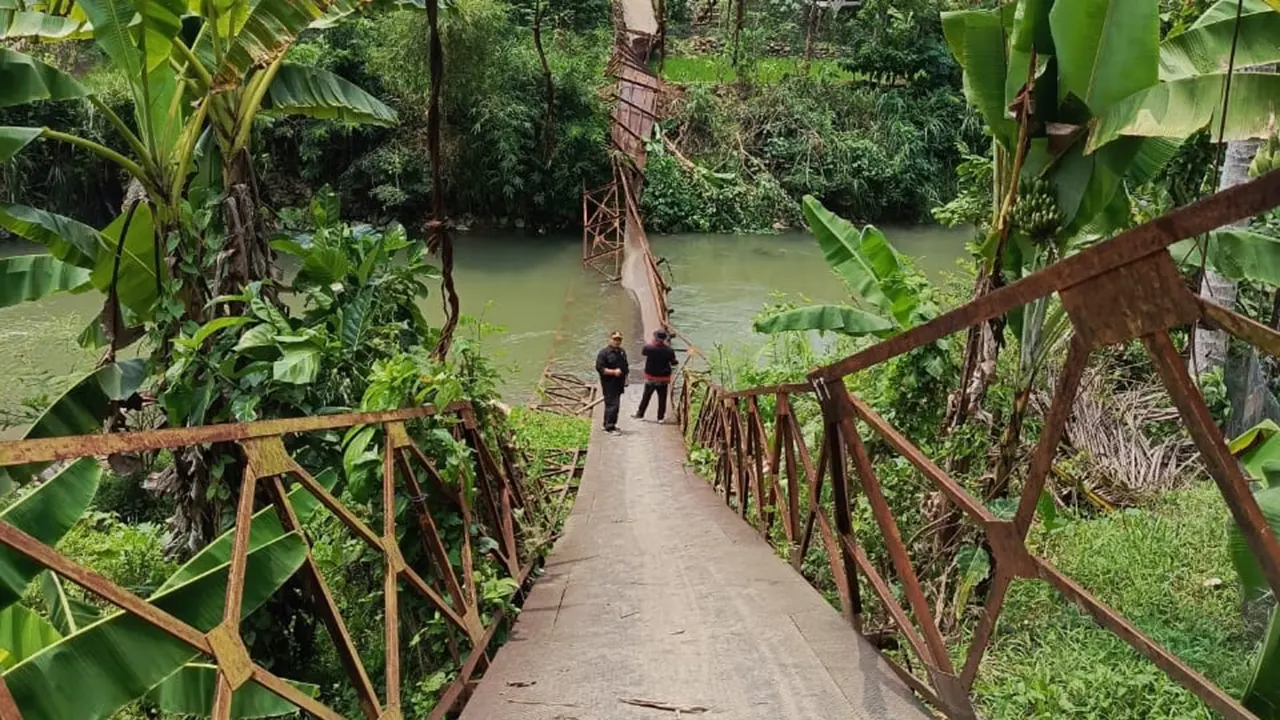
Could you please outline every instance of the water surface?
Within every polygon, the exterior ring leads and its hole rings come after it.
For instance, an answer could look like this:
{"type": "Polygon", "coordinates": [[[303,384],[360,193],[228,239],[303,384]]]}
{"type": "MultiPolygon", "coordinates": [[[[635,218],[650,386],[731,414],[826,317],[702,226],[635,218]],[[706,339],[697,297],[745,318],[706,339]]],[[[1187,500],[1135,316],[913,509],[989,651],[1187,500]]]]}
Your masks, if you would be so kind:
{"type": "MultiPolygon", "coordinates": [[[[456,236],[456,280],[463,312],[505,329],[484,340],[503,373],[502,391],[511,403],[531,400],[536,382],[549,363],[589,374],[595,354],[609,332],[618,329],[628,336],[628,346],[636,356],[643,333],[627,293],[580,266],[581,236],[564,235],[543,237],[477,232],[456,236]]],[[[665,259],[662,268],[675,283],[670,300],[674,323],[700,347],[758,345],[763,341],[751,332],[751,320],[776,291],[798,301],[842,302],[848,294],[826,266],[815,240],[803,232],[750,236],[700,235],[654,236],[651,240],[655,253],[665,259]]],[[[72,378],[92,368],[99,353],[78,348],[74,339],[101,309],[100,294],[57,296],[0,310],[0,341],[6,349],[7,362],[0,366],[0,414],[28,398],[38,405],[72,378]]],[[[963,255],[968,232],[929,227],[886,228],[891,241],[931,276],[937,277],[963,255]]],[[[436,323],[443,316],[438,292],[423,302],[429,319],[436,323]]],[[[0,255],[32,251],[28,247],[0,246],[0,255]]],[[[10,430],[0,437],[13,437],[18,432],[10,430]]]]}

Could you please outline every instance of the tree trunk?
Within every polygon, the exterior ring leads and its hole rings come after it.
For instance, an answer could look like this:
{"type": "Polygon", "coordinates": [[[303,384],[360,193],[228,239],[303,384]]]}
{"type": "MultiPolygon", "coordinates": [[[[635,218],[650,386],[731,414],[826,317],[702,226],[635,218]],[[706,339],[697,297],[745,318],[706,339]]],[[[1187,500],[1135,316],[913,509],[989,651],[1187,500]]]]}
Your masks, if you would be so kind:
{"type": "MultiPolygon", "coordinates": [[[[1197,324],[1194,331],[1189,369],[1194,376],[1226,366],[1229,336],[1224,330],[1207,328],[1202,324],[1197,324]]],[[[1262,141],[1246,140],[1228,143],[1223,163],[1218,190],[1224,190],[1248,181],[1248,169],[1262,141]]],[[[1200,296],[1228,308],[1234,308],[1237,292],[1236,283],[1207,267],[1201,277],[1200,296]]],[[[1247,226],[1248,220],[1240,222],[1236,226],[1247,226]]]]}
{"type": "Polygon", "coordinates": [[[805,19],[805,39],[802,63],[803,74],[807,77],[811,63],[814,43],[815,28],[818,17],[821,11],[816,4],[816,0],[811,0],[806,4],[805,19]]]}
{"type": "Polygon", "coordinates": [[[733,35],[732,37],[733,41],[732,66],[736,68],[738,66],[740,46],[740,36],[744,24],[745,12],[745,0],[737,0],[736,7],[736,17],[734,22],[733,35]]]}

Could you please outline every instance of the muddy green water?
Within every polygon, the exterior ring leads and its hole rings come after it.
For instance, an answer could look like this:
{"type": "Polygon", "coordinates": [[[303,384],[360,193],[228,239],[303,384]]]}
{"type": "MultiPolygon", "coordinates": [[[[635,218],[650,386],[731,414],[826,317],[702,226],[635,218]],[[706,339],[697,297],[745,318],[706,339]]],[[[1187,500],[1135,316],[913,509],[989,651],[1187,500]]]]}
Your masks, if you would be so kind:
{"type": "MultiPolygon", "coordinates": [[[[544,367],[554,359],[560,367],[587,369],[608,331],[618,328],[639,343],[640,328],[630,299],[623,290],[601,281],[580,267],[581,238],[568,236],[533,238],[524,235],[469,233],[457,238],[457,280],[463,312],[505,329],[485,341],[505,373],[504,394],[512,403],[527,400],[544,367]]],[[[750,320],[775,291],[817,302],[834,302],[846,297],[842,285],[827,269],[814,239],[802,233],[754,236],[655,236],[651,242],[676,284],[671,297],[673,321],[701,347],[760,343],[751,333],[750,320]]],[[[93,293],[78,296],[64,295],[0,310],[0,343],[8,360],[0,367],[0,414],[26,399],[58,391],[70,377],[92,368],[96,355],[78,347],[74,339],[101,307],[101,297],[93,293]]],[[[963,255],[968,233],[932,227],[886,228],[894,244],[933,276],[955,268],[955,261],[963,255]]],[[[430,318],[442,316],[438,295],[425,301],[430,318]]],[[[27,248],[0,245],[0,255],[31,251],[27,248]]],[[[14,437],[13,429],[0,437],[14,437]]]]}

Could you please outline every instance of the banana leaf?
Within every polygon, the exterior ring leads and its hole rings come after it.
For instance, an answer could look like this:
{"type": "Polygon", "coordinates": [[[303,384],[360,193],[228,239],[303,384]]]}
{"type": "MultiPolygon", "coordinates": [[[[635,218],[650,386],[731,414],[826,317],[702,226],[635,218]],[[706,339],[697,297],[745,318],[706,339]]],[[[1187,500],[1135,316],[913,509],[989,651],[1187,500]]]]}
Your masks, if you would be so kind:
{"type": "Polygon", "coordinates": [[[144,58],[134,42],[129,27],[136,13],[132,0],[78,0],[77,4],[94,28],[94,40],[110,60],[112,65],[128,82],[133,93],[136,108],[143,107],[142,96],[137,90],[143,77],[144,58]]]}
{"type": "Polygon", "coordinates": [[[396,124],[397,118],[395,111],[359,87],[339,76],[319,68],[287,63],[282,63],[268,90],[267,103],[262,112],[278,115],[292,114],[337,121],[341,123],[389,126],[396,124]]]}
{"type": "Polygon", "coordinates": [[[1267,627],[1265,635],[1254,664],[1253,674],[1242,698],[1242,704],[1263,720],[1280,720],[1280,613],[1273,609],[1267,627]]]}
{"type": "MultiPolygon", "coordinates": [[[[88,434],[99,432],[112,402],[126,399],[134,394],[145,380],[146,360],[134,359],[110,364],[91,372],[55,400],[30,426],[22,439],[33,439],[88,434]]],[[[0,491],[10,483],[24,484],[47,467],[49,462],[0,467],[0,491]]]]}
{"type": "Polygon", "coordinates": [[[99,254],[106,245],[106,241],[94,228],[69,218],[22,205],[0,203],[0,226],[18,236],[45,247],[52,256],[66,263],[90,270],[96,266],[99,254]]]}
{"type": "Polygon", "coordinates": [[[7,107],[45,100],[65,100],[81,98],[88,95],[89,91],[71,76],[54,67],[11,49],[0,47],[0,108],[7,107]]]}
{"type": "Polygon", "coordinates": [[[1273,285],[1280,285],[1280,239],[1265,234],[1235,229],[1224,229],[1210,232],[1203,247],[1195,238],[1181,241],[1171,246],[1169,250],[1175,260],[1186,267],[1199,268],[1202,264],[1234,281],[1253,281],[1273,285]]]}
{"type": "Polygon", "coordinates": [[[1015,132],[1015,123],[1007,113],[1006,90],[1008,67],[1005,56],[1006,42],[1013,16],[1013,4],[1008,4],[1005,10],[965,10],[942,13],[944,36],[953,55],[963,69],[963,87],[967,101],[980,112],[995,137],[1008,149],[1012,149],[1015,132]]]}
{"type": "Polygon", "coordinates": [[[850,223],[827,209],[817,200],[811,196],[804,196],[802,207],[808,225],[822,249],[828,266],[842,279],[853,295],[887,315],[892,312],[893,302],[885,293],[874,267],[860,252],[861,232],[850,223]]]}
{"type": "MultiPolygon", "coordinates": [[[[217,678],[217,666],[193,663],[186,665],[148,693],[148,697],[165,713],[211,717],[217,678]]],[[[236,691],[232,699],[231,718],[238,719],[265,718],[291,714],[298,711],[297,706],[251,681],[236,691]]],[[[289,682],[297,689],[313,697],[318,696],[319,686],[312,684],[289,682]]]]}
{"type": "Polygon", "coordinates": [[[63,262],[49,255],[20,255],[0,259],[0,308],[37,300],[55,294],[65,292],[79,293],[89,289],[89,271],[63,262]]]}
{"type": "MultiPolygon", "coordinates": [[[[234,539],[233,530],[228,530],[204,548],[182,566],[162,584],[156,593],[162,593],[194,578],[229,561],[234,539]]],[[[285,531],[274,507],[269,506],[253,515],[250,531],[250,549],[256,549],[284,535],[285,531]]],[[[321,506],[319,501],[299,484],[287,495],[300,522],[305,523],[321,506]]],[[[316,481],[327,490],[332,490],[337,480],[337,471],[331,467],[315,475],[316,481]]]]}
{"type": "Polygon", "coordinates": [[[1076,96],[1096,115],[1137,92],[1156,84],[1158,80],[1160,21],[1158,3],[1151,0],[1056,0],[1050,14],[1050,25],[1057,55],[1059,72],[1059,102],[1065,100],[1068,94],[1076,96]]]}
{"type": "MultiPolygon", "coordinates": [[[[25,720],[95,720],[106,718],[143,695],[199,656],[186,645],[133,615],[116,612],[28,658],[4,674],[4,680],[25,720]]],[[[298,535],[291,533],[248,553],[242,618],[254,611],[294,574],[305,558],[306,546],[298,535]]],[[[221,621],[229,566],[225,565],[151,598],[150,602],[202,632],[208,632],[221,621]]]]}
{"type": "Polygon", "coordinates": [[[23,660],[60,641],[63,637],[51,624],[37,613],[21,605],[13,605],[0,612],[0,650],[4,651],[0,658],[0,669],[7,670],[23,660]]]}
{"type": "Polygon", "coordinates": [[[892,334],[900,328],[897,324],[878,315],[847,306],[818,305],[779,312],[757,319],[753,326],[756,332],[770,334],[792,331],[828,331],[850,336],[876,335],[881,336],[892,334]]]}
{"type": "Polygon", "coordinates": [[[243,25],[234,34],[234,39],[213,79],[216,88],[228,88],[237,86],[251,69],[262,68],[279,58],[311,23],[322,18],[329,3],[320,4],[311,0],[259,0],[253,7],[243,25]]]}
{"type": "Polygon", "coordinates": [[[47,41],[60,41],[74,39],[83,39],[91,37],[91,27],[82,20],[69,17],[62,17],[34,11],[11,11],[0,9],[0,39],[36,38],[47,41]]]}
{"type": "Polygon", "coordinates": [[[42,134],[42,128],[0,126],[0,163],[6,163],[42,134]]]}
{"type": "MultiPolygon", "coordinates": [[[[0,520],[50,546],[55,545],[76,523],[88,507],[97,491],[102,472],[96,460],[88,458],[75,461],[61,470],[58,474],[0,513],[0,520]]],[[[43,567],[7,546],[0,546],[0,608],[10,607],[20,600],[31,580],[43,571],[43,567]]]]}
{"type": "Polygon", "coordinates": [[[1233,76],[1225,126],[1221,122],[1226,73],[1217,73],[1186,78],[1158,84],[1135,93],[1110,107],[1100,115],[1090,135],[1086,152],[1092,152],[1124,136],[1186,138],[1207,126],[1216,141],[1222,128],[1224,142],[1264,137],[1270,134],[1274,110],[1280,103],[1280,75],[1269,73],[1238,73],[1233,76]]]}
{"type": "Polygon", "coordinates": [[[141,320],[149,319],[153,314],[158,296],[157,266],[155,252],[155,230],[153,214],[149,204],[138,204],[130,217],[129,213],[119,216],[100,233],[106,244],[99,254],[91,277],[94,287],[106,294],[111,290],[113,276],[117,277],[116,289],[121,303],[141,320]],[[127,234],[123,239],[124,246],[120,251],[120,266],[117,274],[114,260],[127,223],[127,234]]]}
{"type": "Polygon", "coordinates": [[[101,608],[79,599],[68,592],[66,581],[51,571],[45,571],[41,577],[40,595],[45,604],[46,611],[52,625],[63,636],[76,633],[82,628],[97,621],[101,616],[102,612],[101,608]]]}
{"type": "Polygon", "coordinates": [[[1280,61],[1280,14],[1258,0],[1245,1],[1239,20],[1239,30],[1237,39],[1237,0],[1222,0],[1210,9],[1188,30],[1165,40],[1160,47],[1160,79],[1167,81],[1223,71],[1230,61],[1234,40],[1235,68],[1243,68],[1280,61]]]}

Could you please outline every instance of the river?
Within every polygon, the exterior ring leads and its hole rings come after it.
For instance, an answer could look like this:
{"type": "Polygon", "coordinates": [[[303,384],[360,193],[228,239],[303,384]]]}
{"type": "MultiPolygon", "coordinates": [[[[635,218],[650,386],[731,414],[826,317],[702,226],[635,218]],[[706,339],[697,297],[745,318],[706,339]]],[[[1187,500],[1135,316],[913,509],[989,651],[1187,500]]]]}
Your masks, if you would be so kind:
{"type": "MultiPolygon", "coordinates": [[[[580,268],[581,239],[573,236],[529,237],[525,235],[472,232],[456,238],[456,278],[463,311],[504,329],[484,340],[505,373],[504,394],[512,403],[529,400],[542,371],[552,359],[565,368],[586,370],[609,330],[618,329],[639,341],[640,330],[630,298],[623,291],[580,268]]],[[[674,323],[699,346],[756,344],[750,321],[775,291],[817,302],[840,302],[848,293],[825,265],[820,249],[809,235],[797,232],[772,235],[732,236],[713,235],[655,236],[651,240],[655,254],[666,259],[662,269],[676,282],[670,299],[674,323]]],[[[0,342],[9,357],[0,376],[0,414],[27,399],[38,404],[69,377],[92,369],[97,354],[78,348],[74,339],[101,307],[101,296],[92,294],[63,295],[0,310],[0,342]]],[[[934,278],[956,267],[970,232],[919,226],[885,229],[894,245],[934,278]]],[[[429,318],[441,318],[439,296],[426,300],[429,318]]],[[[0,254],[30,251],[0,245],[0,254]]],[[[0,433],[0,437],[14,437],[14,431],[0,433]]]]}

